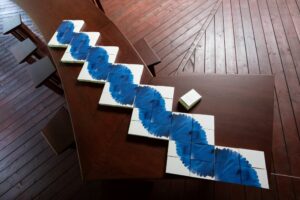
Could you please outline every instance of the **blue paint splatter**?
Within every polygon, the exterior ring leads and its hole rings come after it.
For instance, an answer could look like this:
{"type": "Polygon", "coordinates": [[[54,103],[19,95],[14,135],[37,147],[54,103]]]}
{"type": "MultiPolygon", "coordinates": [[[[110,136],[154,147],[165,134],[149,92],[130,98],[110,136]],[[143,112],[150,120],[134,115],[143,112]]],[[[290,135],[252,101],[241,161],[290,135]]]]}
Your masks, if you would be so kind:
{"type": "Polygon", "coordinates": [[[109,57],[106,51],[99,47],[90,47],[88,34],[80,33],[73,33],[74,25],[70,22],[63,22],[58,29],[58,33],[57,38],[59,42],[71,45],[71,53],[74,58],[88,61],[88,71],[93,78],[99,80],[107,80],[110,84],[110,92],[115,101],[121,104],[132,104],[139,109],[139,117],[144,127],[152,134],[159,137],[169,137],[176,142],[176,151],[182,162],[190,171],[200,176],[207,176],[216,178],[216,180],[227,182],[259,187],[261,186],[256,172],[248,161],[238,153],[229,149],[221,149],[208,144],[205,132],[199,123],[194,119],[186,115],[180,114],[175,114],[165,109],[165,101],[158,91],[148,86],[139,86],[133,83],[133,76],[130,70],[124,65],[114,65],[108,62],[109,57]]]}

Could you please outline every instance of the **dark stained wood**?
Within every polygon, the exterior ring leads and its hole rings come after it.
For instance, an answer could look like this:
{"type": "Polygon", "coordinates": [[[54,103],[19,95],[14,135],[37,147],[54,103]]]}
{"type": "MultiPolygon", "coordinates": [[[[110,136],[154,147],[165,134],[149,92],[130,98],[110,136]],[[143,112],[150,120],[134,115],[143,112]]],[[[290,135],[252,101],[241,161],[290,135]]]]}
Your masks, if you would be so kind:
{"type": "Polygon", "coordinates": [[[61,108],[49,122],[44,128],[43,127],[42,133],[45,139],[50,146],[57,155],[61,153],[68,148],[74,143],[74,136],[72,128],[72,126],[68,112],[65,108],[61,108]]]}
{"type": "MultiPolygon", "coordinates": [[[[291,130],[294,134],[293,111],[291,101],[295,102],[300,101],[296,94],[289,96],[290,91],[297,92],[290,83],[287,87],[285,73],[291,68],[285,68],[291,66],[281,65],[281,57],[291,53],[287,51],[278,51],[277,39],[281,35],[275,32],[284,30],[288,43],[294,45],[291,47],[293,62],[297,63],[298,56],[295,50],[299,41],[294,38],[295,29],[299,39],[299,14],[300,0],[278,0],[268,4],[263,0],[259,1],[253,0],[244,1],[240,0],[240,9],[246,8],[244,4],[248,2],[252,24],[252,30],[243,31],[244,36],[250,35],[253,30],[260,74],[273,74],[275,78],[275,94],[274,116],[273,155],[274,168],[270,171],[288,175],[292,175],[299,165],[296,147],[300,145],[298,138],[290,136],[291,130]],[[274,18],[270,18],[270,7],[277,3],[280,14],[274,18]],[[275,27],[281,19],[284,23],[282,28],[275,27]],[[288,7],[288,13],[285,5],[288,7]]],[[[1,142],[0,158],[9,157],[15,151],[24,152],[18,156],[24,156],[31,152],[21,150],[28,144],[35,134],[41,137],[40,131],[56,111],[54,107],[61,106],[63,100],[44,87],[35,90],[26,71],[27,64],[17,65],[7,48],[17,43],[15,38],[9,34],[4,36],[0,35],[0,88],[1,92],[0,109],[0,135],[2,139],[2,132],[6,136],[1,142]],[[9,124],[12,128],[5,131],[9,124]],[[52,96],[56,97],[48,100],[52,96]]],[[[162,64],[158,68],[165,66],[164,70],[157,72],[158,76],[172,74],[177,69],[194,38],[188,39],[188,34],[184,37],[178,37],[185,30],[179,20],[196,9],[193,16],[202,15],[201,4],[208,1],[182,0],[102,0],[103,5],[108,16],[133,43],[142,38],[146,38],[152,45],[150,38],[154,38],[159,48],[166,46],[168,34],[175,40],[188,40],[182,41],[184,45],[178,45],[180,41],[168,46],[164,51],[171,52],[166,58],[162,58],[162,64]],[[172,29],[177,31],[160,34],[161,30],[172,29]],[[156,41],[164,41],[163,45],[156,41]]],[[[145,199],[165,199],[171,196],[177,198],[176,194],[194,199],[244,199],[252,197],[252,193],[248,195],[251,190],[241,191],[235,187],[229,188],[222,184],[217,188],[209,187],[210,181],[192,181],[187,184],[172,184],[172,180],[154,181],[151,190],[145,186],[142,193],[145,199]],[[228,193],[221,193],[228,188],[228,193]]],[[[236,50],[233,30],[231,0],[222,0],[223,16],[219,6],[214,19],[215,27],[216,53],[216,73],[237,73],[236,64],[236,50]],[[221,43],[225,48],[225,66],[217,63],[223,63],[221,43]],[[224,38],[222,43],[222,35],[221,26],[224,21],[224,38]],[[218,71],[218,66],[223,67],[222,72],[218,71]]],[[[98,192],[104,190],[101,184],[81,191],[82,185],[79,170],[75,176],[74,167],[70,167],[70,173],[61,176],[51,183],[46,181],[50,190],[41,188],[34,193],[30,192],[35,198],[46,199],[69,199],[79,196],[85,199],[110,199],[116,193],[113,187],[102,196],[98,192]]],[[[296,177],[289,181],[275,181],[277,175],[270,175],[271,190],[262,190],[261,199],[300,199],[299,178],[295,173],[296,177]]],[[[24,12],[9,0],[1,0],[0,5],[0,21],[10,18],[18,13],[22,14],[22,21],[37,35],[43,40],[38,30],[24,12]]],[[[38,181],[42,176],[46,177],[51,176],[54,170],[47,171],[42,175],[42,169],[50,165],[49,169],[55,166],[51,164],[60,158],[67,162],[65,158],[58,157],[53,156],[37,168],[25,168],[33,165],[26,165],[20,168],[23,172],[30,171],[39,176],[32,176],[28,173],[28,178],[24,179],[23,176],[13,176],[18,188],[27,180],[38,181]]],[[[189,67],[180,71],[188,71],[192,70],[204,73],[205,49],[205,41],[202,37],[195,50],[199,53],[192,53],[193,58],[189,60],[189,67]],[[199,68],[195,67],[192,63],[200,63],[199,68]]],[[[249,27],[249,18],[241,11],[243,27],[249,27]]],[[[121,192],[118,198],[128,198],[135,199],[133,194],[121,192]]],[[[122,185],[132,184],[131,190],[135,190],[137,183],[126,182],[122,185]]],[[[26,188],[36,187],[38,184],[27,184],[26,188]]],[[[19,193],[10,193],[12,198],[16,198],[19,193]]],[[[247,61],[255,58],[248,54],[247,50],[247,61]]],[[[2,33],[3,24],[0,22],[0,33],[2,33]]],[[[8,188],[4,184],[10,184],[5,181],[1,186],[8,188]]],[[[53,28],[53,30],[57,28],[59,21],[53,28]]],[[[250,64],[248,72],[252,73],[250,64]]],[[[52,152],[49,146],[48,152],[52,152]]],[[[247,42],[245,37],[245,42],[247,48],[247,42]]],[[[188,26],[194,24],[190,22],[188,26]]]]}
{"type": "Polygon", "coordinates": [[[201,113],[214,115],[216,119],[215,128],[215,142],[217,145],[261,150],[265,152],[268,169],[270,172],[271,166],[272,139],[273,116],[273,77],[260,75],[256,76],[240,76],[236,75],[228,76],[210,75],[186,76],[182,75],[177,77],[157,77],[152,80],[150,84],[158,85],[175,86],[175,90],[173,110],[184,112],[179,108],[177,103],[180,97],[192,87],[204,97],[199,105],[192,109],[190,112],[195,113],[201,113]],[[240,137],[247,138],[247,140],[240,140],[240,137]],[[242,115],[242,113],[247,113],[247,115],[242,115]]]}
{"type": "MultiPolygon", "coordinates": [[[[146,162],[155,164],[157,158],[165,159],[165,148],[157,148],[153,146],[145,146],[145,144],[130,142],[124,143],[124,139],[127,135],[130,112],[121,110],[117,112],[105,107],[97,107],[101,88],[93,87],[88,87],[83,84],[78,85],[76,81],[80,68],[70,65],[59,63],[64,50],[51,49],[50,52],[56,65],[63,84],[66,99],[68,103],[69,110],[72,120],[75,137],[79,155],[83,179],[107,178],[142,177],[161,177],[163,173],[164,163],[156,163],[159,167],[161,171],[156,171],[155,167],[142,169],[136,164],[136,160],[141,160],[145,158],[147,154],[152,156],[147,157],[146,162]],[[127,160],[121,168],[119,164],[120,160],[127,160]],[[128,155],[134,155],[128,159],[128,155]],[[134,152],[141,152],[135,155],[134,152]],[[89,99],[87,104],[86,97],[89,99]],[[107,127],[113,127],[109,130],[107,127]],[[101,135],[98,134],[101,129],[101,135]],[[91,141],[95,142],[92,145],[91,141]]],[[[36,23],[44,35],[46,40],[50,39],[62,20],[66,18],[79,18],[84,20],[87,25],[84,30],[97,31],[101,32],[101,45],[114,45],[119,46],[120,50],[117,62],[132,63],[143,63],[133,47],[112,22],[101,12],[96,9],[91,2],[78,1],[77,3],[73,2],[66,3],[62,6],[60,1],[52,2],[52,9],[42,1],[29,2],[21,1],[19,3],[28,13],[36,23]],[[82,11],[89,11],[89,15],[82,16],[82,11]],[[51,10],[58,10],[55,15],[51,10]]],[[[146,67],[143,74],[142,82],[146,83],[151,76],[146,67]]]]}
{"type": "Polygon", "coordinates": [[[152,49],[144,38],[142,38],[134,44],[134,46],[145,63],[147,65],[153,76],[156,76],[155,69],[154,67],[161,62],[160,58],[158,56],[153,49],[152,49]]]}
{"type": "Polygon", "coordinates": [[[101,0],[92,0],[92,1],[95,5],[97,7],[103,12],[105,12],[101,2],[101,0]]]}

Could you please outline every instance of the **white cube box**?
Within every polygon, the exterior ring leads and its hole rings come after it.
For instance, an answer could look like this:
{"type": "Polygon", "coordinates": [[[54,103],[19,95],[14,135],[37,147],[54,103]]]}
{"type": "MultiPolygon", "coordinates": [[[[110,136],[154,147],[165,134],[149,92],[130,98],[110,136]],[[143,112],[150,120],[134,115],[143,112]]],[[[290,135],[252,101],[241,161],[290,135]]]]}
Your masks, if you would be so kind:
{"type": "Polygon", "coordinates": [[[192,89],[184,95],[179,99],[180,104],[184,106],[183,107],[187,109],[187,110],[191,109],[194,105],[200,101],[202,97],[201,96],[201,95],[197,93],[194,89],[192,89]]]}

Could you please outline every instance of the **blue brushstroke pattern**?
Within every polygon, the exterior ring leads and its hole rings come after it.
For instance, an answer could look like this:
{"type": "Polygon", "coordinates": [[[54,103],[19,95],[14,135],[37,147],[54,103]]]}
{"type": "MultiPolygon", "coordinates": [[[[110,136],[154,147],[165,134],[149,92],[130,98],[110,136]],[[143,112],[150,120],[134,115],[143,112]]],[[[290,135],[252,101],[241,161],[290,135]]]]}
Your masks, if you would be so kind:
{"type": "Polygon", "coordinates": [[[88,35],[81,33],[70,33],[74,25],[70,22],[65,21],[59,28],[57,38],[59,42],[64,43],[70,42],[72,56],[77,59],[85,59],[88,63],[88,71],[93,78],[99,80],[107,80],[110,84],[110,92],[115,101],[121,104],[132,104],[139,109],[139,117],[144,127],[152,134],[158,137],[169,137],[176,142],[176,151],[183,164],[192,172],[200,176],[204,176],[213,177],[217,180],[227,182],[259,187],[261,186],[256,172],[248,161],[238,153],[229,149],[222,149],[208,144],[204,130],[196,120],[189,116],[181,114],[175,114],[165,109],[165,101],[158,91],[148,86],[141,86],[134,84],[134,78],[130,70],[125,65],[114,65],[108,62],[109,57],[107,53],[103,48],[97,47],[90,47],[88,35]],[[73,39],[69,40],[72,35],[73,39]]]}

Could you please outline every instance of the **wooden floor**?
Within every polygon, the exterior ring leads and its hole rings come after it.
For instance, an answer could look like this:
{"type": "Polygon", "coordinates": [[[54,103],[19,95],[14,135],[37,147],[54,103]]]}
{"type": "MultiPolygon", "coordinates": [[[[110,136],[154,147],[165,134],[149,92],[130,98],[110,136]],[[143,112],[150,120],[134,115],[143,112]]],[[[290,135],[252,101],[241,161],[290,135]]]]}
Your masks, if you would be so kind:
{"type": "MultiPolygon", "coordinates": [[[[153,199],[293,199],[300,199],[300,45],[300,0],[102,0],[106,13],[132,42],[144,37],[162,59],[162,63],[156,66],[158,76],[173,75],[184,72],[229,74],[273,74],[275,78],[274,126],[273,139],[273,157],[272,170],[270,178],[272,191],[228,184],[194,180],[132,181],[105,181],[85,184],[81,182],[77,156],[75,150],[69,150],[59,156],[55,156],[42,137],[40,131],[50,118],[64,103],[63,99],[46,88],[35,89],[26,71],[27,64],[18,65],[7,49],[17,42],[11,35],[0,36],[0,199],[110,199],[114,198],[153,199]]],[[[0,0],[0,30],[2,34],[2,20],[20,12],[25,23],[38,33],[31,21],[11,0],[0,0]]]]}

